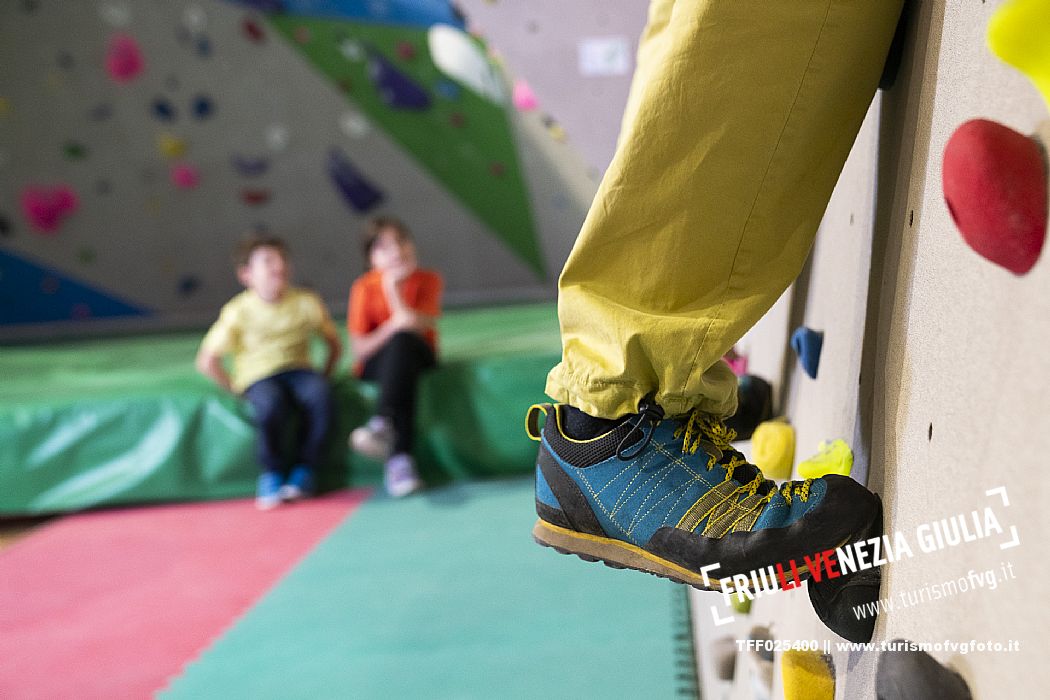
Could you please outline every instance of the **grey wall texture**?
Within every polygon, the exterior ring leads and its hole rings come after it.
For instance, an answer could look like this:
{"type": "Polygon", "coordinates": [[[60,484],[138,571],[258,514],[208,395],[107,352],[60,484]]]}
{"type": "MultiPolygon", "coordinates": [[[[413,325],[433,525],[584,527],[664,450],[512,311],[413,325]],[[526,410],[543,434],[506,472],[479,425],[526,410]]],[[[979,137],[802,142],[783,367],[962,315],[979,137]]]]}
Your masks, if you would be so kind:
{"type": "Polygon", "coordinates": [[[585,161],[592,177],[599,179],[612,158],[629,89],[640,35],[646,23],[648,3],[643,0],[532,0],[525,2],[510,0],[461,0],[460,4],[470,23],[498,49],[511,72],[526,79],[538,98],[540,108],[551,115],[564,127],[568,141],[585,161]]]}

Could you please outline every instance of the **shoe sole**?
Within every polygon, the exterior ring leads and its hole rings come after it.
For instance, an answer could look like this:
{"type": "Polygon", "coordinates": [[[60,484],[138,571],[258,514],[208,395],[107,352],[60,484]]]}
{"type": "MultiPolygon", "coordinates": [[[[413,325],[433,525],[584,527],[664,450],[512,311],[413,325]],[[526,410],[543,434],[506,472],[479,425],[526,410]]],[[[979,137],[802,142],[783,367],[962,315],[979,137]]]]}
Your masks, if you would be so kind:
{"type": "MultiPolygon", "coordinates": [[[[723,582],[732,583],[731,578],[719,579],[708,576],[706,583],[703,576],[678,564],[662,558],[635,545],[618,540],[573,531],[538,519],[533,529],[533,538],[540,545],[549,547],[562,554],[574,555],[587,562],[600,562],[613,569],[630,569],[668,579],[704,591],[722,591],[723,582]]],[[[797,568],[798,575],[808,575],[808,568],[804,565],[797,568]]],[[[839,546],[843,546],[852,539],[847,536],[839,546]]]]}
{"type": "Polygon", "coordinates": [[[392,487],[384,487],[388,495],[394,498],[402,498],[418,491],[422,488],[422,482],[416,481],[406,487],[390,488],[392,487]]]}
{"type": "Polygon", "coordinates": [[[277,508],[282,502],[278,496],[273,498],[257,498],[255,502],[256,508],[261,511],[268,511],[277,508]]]}
{"type": "Polygon", "coordinates": [[[576,532],[538,519],[533,529],[533,537],[538,544],[551,548],[563,554],[573,554],[588,562],[601,562],[612,568],[637,570],[691,586],[700,590],[722,590],[722,580],[708,577],[706,583],[703,576],[627,542],[576,532]]]}

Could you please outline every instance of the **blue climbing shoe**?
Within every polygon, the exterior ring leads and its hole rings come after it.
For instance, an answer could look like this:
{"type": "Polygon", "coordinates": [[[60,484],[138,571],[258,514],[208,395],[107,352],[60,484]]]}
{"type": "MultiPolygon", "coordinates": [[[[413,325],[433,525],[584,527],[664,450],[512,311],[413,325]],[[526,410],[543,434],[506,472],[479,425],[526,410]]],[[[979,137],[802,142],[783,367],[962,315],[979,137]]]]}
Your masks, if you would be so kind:
{"type": "Polygon", "coordinates": [[[625,417],[592,439],[575,439],[565,434],[564,405],[536,404],[527,413],[526,430],[540,444],[536,470],[536,507],[539,518],[532,533],[539,544],[618,568],[636,569],[704,589],[720,590],[728,578],[782,564],[786,570],[794,560],[801,576],[806,576],[805,557],[850,543],[882,519],[879,498],[850,478],[834,475],[819,479],[787,482],[779,488],[729,444],[735,436],[721,421],[698,412],[679,418],[666,418],[658,405],[643,404],[639,413],[625,417]]]}

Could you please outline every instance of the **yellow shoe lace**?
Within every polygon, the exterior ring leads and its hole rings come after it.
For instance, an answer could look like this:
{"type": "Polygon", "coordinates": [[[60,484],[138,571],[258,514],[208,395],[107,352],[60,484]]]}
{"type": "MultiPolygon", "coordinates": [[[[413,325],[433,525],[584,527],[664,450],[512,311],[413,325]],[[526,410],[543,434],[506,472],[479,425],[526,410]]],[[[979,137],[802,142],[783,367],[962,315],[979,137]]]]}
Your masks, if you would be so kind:
{"type": "MultiPolygon", "coordinates": [[[[720,464],[726,471],[725,481],[732,480],[735,469],[749,463],[730,445],[736,438],[736,432],[727,426],[720,420],[698,410],[693,410],[687,419],[674,431],[674,438],[683,438],[682,453],[693,454],[702,446],[711,445],[717,450],[705,450],[709,455],[707,470],[711,470],[726,451],[731,453],[728,461],[720,464]]],[[[779,491],[789,506],[796,495],[803,502],[807,503],[812,479],[807,479],[801,482],[793,481],[786,482],[779,491]]],[[[742,485],[739,491],[753,496],[766,481],[760,470],[756,468],[758,474],[749,482],[742,485]]],[[[777,489],[772,487],[767,494],[767,501],[771,500],[777,489]]]]}

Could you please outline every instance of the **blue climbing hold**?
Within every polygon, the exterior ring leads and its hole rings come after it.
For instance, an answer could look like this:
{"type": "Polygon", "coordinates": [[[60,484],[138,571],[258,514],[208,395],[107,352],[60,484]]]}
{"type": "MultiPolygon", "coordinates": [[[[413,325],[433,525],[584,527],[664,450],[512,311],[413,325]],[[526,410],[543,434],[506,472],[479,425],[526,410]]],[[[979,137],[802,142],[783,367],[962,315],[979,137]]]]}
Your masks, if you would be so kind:
{"type": "Polygon", "coordinates": [[[366,179],[337,146],[330,150],[327,165],[329,175],[344,198],[356,211],[363,213],[369,210],[383,200],[384,196],[381,191],[366,179]]]}
{"type": "Polygon", "coordinates": [[[823,339],[823,333],[801,325],[794,332],[791,339],[791,345],[799,359],[800,363],[807,375],[815,379],[817,375],[823,339]]]}
{"type": "Polygon", "coordinates": [[[368,66],[368,73],[381,98],[388,106],[397,109],[421,111],[430,107],[431,99],[427,91],[402,72],[383,56],[375,51],[369,51],[368,66]]]}
{"type": "Polygon", "coordinates": [[[178,282],[177,287],[177,291],[180,296],[185,297],[191,296],[199,290],[201,286],[201,282],[199,278],[194,275],[184,275],[178,282]]]}
{"type": "Polygon", "coordinates": [[[447,100],[456,100],[460,97],[461,90],[460,86],[454,81],[446,79],[438,80],[434,87],[439,96],[447,100]]]}
{"type": "Polygon", "coordinates": [[[198,119],[205,119],[212,115],[214,108],[214,103],[208,96],[201,94],[195,98],[192,105],[194,114],[198,119]]]}
{"type": "Polygon", "coordinates": [[[152,108],[153,115],[159,120],[167,122],[173,121],[176,117],[176,109],[166,98],[157,98],[153,101],[152,108]]]}

